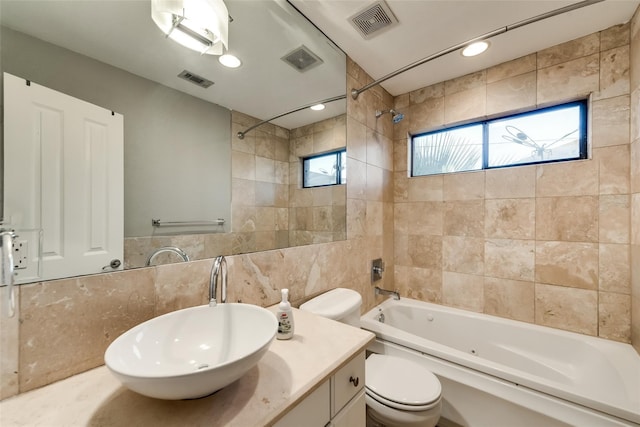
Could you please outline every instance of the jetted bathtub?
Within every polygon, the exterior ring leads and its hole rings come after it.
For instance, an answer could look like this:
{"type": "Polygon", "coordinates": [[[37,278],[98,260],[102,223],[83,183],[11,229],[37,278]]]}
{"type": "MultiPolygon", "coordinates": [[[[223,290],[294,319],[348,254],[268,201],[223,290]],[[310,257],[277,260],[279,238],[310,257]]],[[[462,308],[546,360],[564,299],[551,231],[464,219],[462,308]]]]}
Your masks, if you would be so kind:
{"type": "Polygon", "coordinates": [[[361,317],[361,327],[376,334],[376,341],[369,350],[378,353],[395,355],[419,362],[438,376],[443,386],[443,408],[440,426],[457,425],[473,427],[484,426],[545,426],[640,426],[640,357],[630,345],[584,335],[404,298],[398,301],[389,299],[361,317]]]}

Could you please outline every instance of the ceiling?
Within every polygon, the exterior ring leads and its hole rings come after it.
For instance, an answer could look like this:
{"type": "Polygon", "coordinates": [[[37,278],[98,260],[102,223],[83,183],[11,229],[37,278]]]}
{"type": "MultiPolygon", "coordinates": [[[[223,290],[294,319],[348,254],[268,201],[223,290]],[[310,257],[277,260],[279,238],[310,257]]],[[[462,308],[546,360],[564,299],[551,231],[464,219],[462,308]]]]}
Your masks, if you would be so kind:
{"type": "MultiPolygon", "coordinates": [[[[348,18],[371,4],[375,0],[288,0],[324,32],[373,78],[377,79],[414,62],[489,32],[564,6],[578,2],[574,1],[506,0],[491,1],[483,0],[460,1],[456,0],[387,0],[387,4],[400,23],[367,40],[362,37],[349,22],[348,18]]],[[[490,49],[483,54],[472,58],[466,58],[457,52],[452,53],[390,79],[381,85],[394,96],[496,65],[630,20],[640,2],[629,0],[608,0],[510,31],[490,39],[490,49]]]]}

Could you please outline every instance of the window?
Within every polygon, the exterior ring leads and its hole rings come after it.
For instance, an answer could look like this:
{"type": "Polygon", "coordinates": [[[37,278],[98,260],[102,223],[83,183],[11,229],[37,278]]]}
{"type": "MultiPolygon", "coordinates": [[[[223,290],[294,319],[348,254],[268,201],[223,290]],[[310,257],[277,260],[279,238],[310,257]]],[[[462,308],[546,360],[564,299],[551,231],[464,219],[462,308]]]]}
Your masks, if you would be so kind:
{"type": "Polygon", "coordinates": [[[303,159],[303,188],[307,188],[342,184],[346,184],[346,149],[314,156],[303,159]]]}
{"type": "Polygon", "coordinates": [[[587,101],[580,101],[509,116],[417,135],[413,136],[411,141],[412,157],[412,176],[416,176],[494,168],[561,161],[583,159],[587,158],[586,130],[587,126],[587,101]]]}

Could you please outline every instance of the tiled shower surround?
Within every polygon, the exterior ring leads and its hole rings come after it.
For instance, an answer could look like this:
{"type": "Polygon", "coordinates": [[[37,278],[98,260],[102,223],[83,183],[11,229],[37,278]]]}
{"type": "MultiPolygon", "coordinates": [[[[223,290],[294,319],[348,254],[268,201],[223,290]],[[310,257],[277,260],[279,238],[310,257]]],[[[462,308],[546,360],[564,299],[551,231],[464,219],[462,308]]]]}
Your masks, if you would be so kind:
{"type": "MultiPolygon", "coordinates": [[[[290,287],[294,304],[333,287],[350,287],[364,295],[363,311],[376,305],[369,276],[370,260],[382,256],[387,266],[381,286],[401,289],[401,295],[627,342],[631,339],[640,351],[640,162],[639,151],[640,49],[638,12],[630,25],[619,26],[495,67],[393,98],[379,86],[361,94],[355,102],[348,97],[347,126],[347,240],[228,257],[230,282],[229,299],[264,305],[278,302],[278,288],[290,287]],[[406,132],[432,129],[441,125],[583,97],[592,93],[591,158],[584,161],[407,179],[406,132]],[[374,111],[394,107],[406,114],[404,121],[394,127],[388,115],[376,121],[374,111]]],[[[19,315],[11,320],[1,313],[2,397],[24,392],[101,364],[104,350],[117,335],[141,321],[165,312],[205,302],[211,259],[108,274],[19,286],[19,315]]],[[[372,80],[357,64],[347,60],[347,88],[360,87],[372,80]]]]}

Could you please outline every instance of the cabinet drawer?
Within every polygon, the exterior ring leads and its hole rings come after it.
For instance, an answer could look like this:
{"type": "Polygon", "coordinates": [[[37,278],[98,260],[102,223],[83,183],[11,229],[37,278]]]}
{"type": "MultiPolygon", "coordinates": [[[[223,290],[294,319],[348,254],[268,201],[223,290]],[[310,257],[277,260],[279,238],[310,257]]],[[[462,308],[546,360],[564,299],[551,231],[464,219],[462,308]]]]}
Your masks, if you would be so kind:
{"type": "Polygon", "coordinates": [[[326,381],[317,389],[308,396],[283,417],[275,423],[274,427],[298,427],[302,426],[315,427],[324,427],[330,419],[330,381],[326,381]]]}
{"type": "Polygon", "coordinates": [[[362,352],[338,371],[332,378],[331,384],[332,392],[332,396],[331,417],[335,416],[358,392],[364,388],[365,382],[365,354],[362,352]]]}

